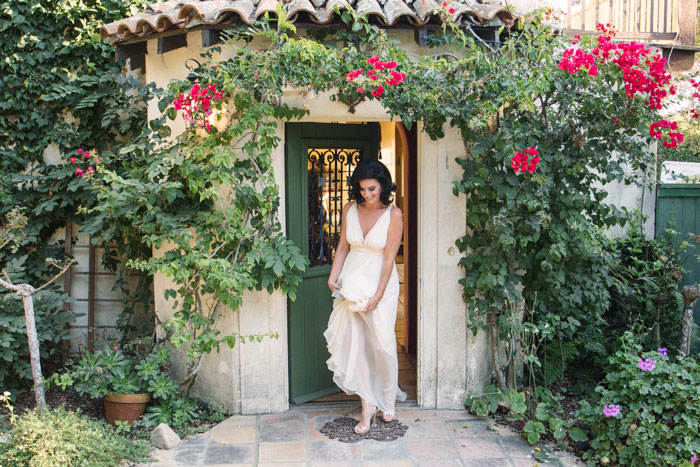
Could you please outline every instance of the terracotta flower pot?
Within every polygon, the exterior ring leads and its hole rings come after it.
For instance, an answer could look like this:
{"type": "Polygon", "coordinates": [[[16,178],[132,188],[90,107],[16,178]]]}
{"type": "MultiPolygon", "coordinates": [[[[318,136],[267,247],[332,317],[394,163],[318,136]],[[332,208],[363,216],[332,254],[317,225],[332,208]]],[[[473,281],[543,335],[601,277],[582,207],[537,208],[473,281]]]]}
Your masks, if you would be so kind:
{"type": "Polygon", "coordinates": [[[108,395],[103,398],[106,420],[113,425],[117,421],[125,421],[132,425],[134,421],[140,418],[145,411],[146,406],[150,399],[150,394],[124,394],[120,395],[108,395]]]}

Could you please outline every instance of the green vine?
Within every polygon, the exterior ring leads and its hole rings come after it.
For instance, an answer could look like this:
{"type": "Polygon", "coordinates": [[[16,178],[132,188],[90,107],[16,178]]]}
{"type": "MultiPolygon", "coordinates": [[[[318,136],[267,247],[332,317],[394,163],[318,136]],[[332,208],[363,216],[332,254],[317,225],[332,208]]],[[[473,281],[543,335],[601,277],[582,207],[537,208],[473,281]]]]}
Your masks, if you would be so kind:
{"type": "MultiPolygon", "coordinates": [[[[123,17],[145,1],[137,0],[9,0],[0,4],[0,48],[3,58],[0,62],[0,172],[0,216],[20,207],[27,217],[22,244],[11,250],[7,246],[0,251],[1,267],[17,271],[24,280],[37,283],[53,273],[45,258],[62,259],[65,255],[63,243],[53,238],[58,230],[71,223],[82,225],[87,219],[78,206],[89,204],[95,198],[90,185],[74,176],[74,167],[65,163],[77,148],[90,147],[100,152],[118,148],[134,134],[139,134],[146,119],[146,104],[151,91],[136,78],[124,75],[120,66],[114,59],[114,47],[98,35],[103,24],[123,17]]],[[[129,299],[125,299],[121,322],[123,331],[135,331],[138,326],[132,318],[138,300],[149,310],[152,294],[149,282],[143,281],[135,288],[128,288],[128,276],[132,271],[124,270],[121,258],[149,255],[139,245],[117,242],[107,246],[102,261],[109,269],[118,270],[117,286],[130,294],[129,299]]],[[[75,316],[64,311],[64,303],[70,299],[59,286],[52,286],[41,300],[40,309],[47,317],[39,319],[40,337],[49,356],[66,336],[65,324],[74,320],[75,316]]],[[[0,299],[0,340],[11,343],[2,361],[15,368],[23,368],[26,340],[14,323],[22,314],[21,304],[3,295],[0,299]]],[[[27,376],[25,370],[17,375],[11,370],[9,380],[27,376]]],[[[82,233],[73,231],[74,239],[82,233]]],[[[95,232],[95,241],[101,232],[95,232]]]]}

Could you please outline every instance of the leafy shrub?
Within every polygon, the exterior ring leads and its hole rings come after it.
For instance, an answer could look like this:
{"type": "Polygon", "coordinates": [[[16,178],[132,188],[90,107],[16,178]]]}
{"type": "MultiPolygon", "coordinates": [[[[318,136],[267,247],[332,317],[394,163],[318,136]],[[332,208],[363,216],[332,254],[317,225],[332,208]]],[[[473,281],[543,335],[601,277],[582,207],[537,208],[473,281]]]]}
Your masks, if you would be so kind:
{"type": "Polygon", "coordinates": [[[139,441],[135,442],[115,433],[113,429],[104,422],[94,421],[82,415],[67,411],[63,407],[42,412],[30,411],[16,417],[15,422],[8,441],[0,443],[0,465],[18,467],[26,466],[37,467],[52,467],[58,465],[77,467],[101,467],[120,466],[124,460],[139,462],[147,461],[149,449],[148,442],[139,441]]]}
{"type": "Polygon", "coordinates": [[[49,379],[55,382],[63,389],[71,385],[81,394],[88,394],[94,398],[100,398],[110,394],[123,394],[150,393],[154,398],[168,400],[178,394],[178,385],[164,369],[169,364],[170,352],[165,346],[158,346],[146,351],[147,346],[139,341],[133,345],[117,346],[109,346],[103,349],[92,352],[86,352],[82,358],[78,360],[70,371],[55,374],[49,379]]]}
{"type": "Polygon", "coordinates": [[[70,370],[52,375],[48,380],[64,389],[71,386],[81,394],[97,398],[110,394],[151,393],[152,400],[143,419],[143,425],[152,426],[164,423],[174,427],[180,427],[191,423],[199,418],[196,401],[188,398],[180,392],[178,383],[169,375],[170,350],[162,345],[151,347],[149,339],[138,339],[127,344],[108,346],[103,349],[86,353],[74,364],[70,370]]]}
{"type": "Polygon", "coordinates": [[[174,428],[183,427],[199,418],[199,414],[196,401],[188,398],[181,394],[177,394],[167,399],[160,399],[148,407],[147,411],[143,418],[145,426],[156,426],[161,423],[165,423],[174,428]]]}
{"type": "Polygon", "coordinates": [[[665,347],[676,347],[679,342],[683,303],[679,288],[683,275],[682,260],[679,247],[685,246],[674,232],[668,231],[664,238],[647,240],[638,231],[634,230],[628,236],[611,243],[610,249],[619,259],[618,263],[611,269],[612,285],[610,289],[611,305],[605,316],[607,323],[606,335],[614,338],[606,340],[609,354],[618,350],[615,346],[625,331],[634,329],[651,330],[644,343],[650,346],[665,347]]]}
{"type": "Polygon", "coordinates": [[[471,412],[481,416],[486,416],[490,413],[495,413],[502,407],[508,410],[507,419],[521,421],[524,436],[530,444],[536,444],[545,434],[557,440],[563,442],[567,436],[574,441],[581,441],[586,439],[585,435],[580,428],[573,426],[575,421],[567,419],[561,406],[559,398],[553,395],[551,391],[538,385],[530,392],[531,396],[527,401],[525,393],[506,388],[501,388],[491,385],[486,388],[484,394],[478,395],[468,394],[465,400],[465,405],[471,412]]]}
{"type": "Polygon", "coordinates": [[[624,348],[609,359],[610,370],[605,379],[596,389],[600,399],[592,404],[584,400],[578,414],[581,425],[590,428],[591,449],[583,454],[590,465],[608,464],[623,465],[690,465],[689,461],[693,455],[700,453],[700,440],[697,435],[700,421],[700,365],[694,358],[668,357],[655,351],[643,352],[640,345],[632,343],[632,335],[628,331],[622,340],[624,348]],[[616,415],[604,415],[603,408],[608,405],[618,405],[621,411],[616,415]],[[652,369],[643,370],[647,358],[657,362],[652,369]]]}
{"type": "MultiPolygon", "coordinates": [[[[0,294],[0,381],[5,382],[5,388],[9,388],[12,383],[19,385],[24,380],[30,380],[32,376],[29,360],[29,352],[26,333],[24,312],[21,299],[15,293],[3,290],[0,294]]],[[[62,340],[66,338],[68,332],[65,325],[74,321],[76,315],[66,312],[63,307],[65,302],[70,298],[64,293],[59,291],[55,287],[39,291],[33,296],[37,330],[42,358],[46,358],[52,355],[57,349],[62,340]]],[[[31,280],[25,273],[26,255],[7,262],[5,268],[15,283],[27,282],[31,280]]]]}

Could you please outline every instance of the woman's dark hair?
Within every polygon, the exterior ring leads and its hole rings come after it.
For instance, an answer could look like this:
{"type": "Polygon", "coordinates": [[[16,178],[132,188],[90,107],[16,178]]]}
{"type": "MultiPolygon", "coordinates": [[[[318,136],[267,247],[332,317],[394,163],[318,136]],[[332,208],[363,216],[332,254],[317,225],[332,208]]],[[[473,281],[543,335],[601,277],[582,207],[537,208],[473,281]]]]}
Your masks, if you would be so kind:
{"type": "Polygon", "coordinates": [[[375,179],[380,183],[381,189],[380,199],[383,204],[388,205],[391,203],[393,198],[392,193],[395,189],[392,180],[390,172],[384,164],[376,160],[366,160],[359,163],[355,169],[349,180],[350,190],[349,196],[351,200],[361,203],[364,199],[360,192],[360,181],[368,179],[375,179]]]}

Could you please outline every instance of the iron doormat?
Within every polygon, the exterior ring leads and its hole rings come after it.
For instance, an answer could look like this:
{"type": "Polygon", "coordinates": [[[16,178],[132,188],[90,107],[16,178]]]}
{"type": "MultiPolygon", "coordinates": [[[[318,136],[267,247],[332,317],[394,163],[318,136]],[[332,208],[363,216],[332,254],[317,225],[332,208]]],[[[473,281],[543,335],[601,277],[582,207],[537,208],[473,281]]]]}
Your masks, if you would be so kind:
{"type": "Polygon", "coordinates": [[[358,442],[364,439],[372,439],[378,441],[392,441],[404,436],[409,427],[401,423],[397,418],[387,423],[378,416],[375,424],[371,425],[369,432],[362,434],[355,433],[354,427],[360,422],[354,418],[344,417],[340,417],[328,422],[321,428],[320,432],[332,439],[337,439],[342,442],[349,443],[353,443],[358,442]]]}

